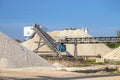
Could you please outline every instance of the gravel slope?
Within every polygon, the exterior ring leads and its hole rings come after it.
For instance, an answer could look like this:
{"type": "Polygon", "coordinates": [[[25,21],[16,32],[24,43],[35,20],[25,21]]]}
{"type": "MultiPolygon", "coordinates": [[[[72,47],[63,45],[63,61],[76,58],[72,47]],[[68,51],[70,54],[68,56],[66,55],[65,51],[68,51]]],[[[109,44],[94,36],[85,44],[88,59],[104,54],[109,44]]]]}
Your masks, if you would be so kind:
{"type": "Polygon", "coordinates": [[[119,47],[115,49],[104,56],[104,59],[111,60],[113,60],[120,61],[120,47],[119,47]]]}
{"type": "Polygon", "coordinates": [[[31,51],[30,51],[24,47],[23,47],[18,44],[13,40],[8,37],[2,33],[0,33],[0,69],[7,68],[17,68],[32,67],[53,67],[52,64],[49,63],[45,60],[36,54],[31,51]]]}

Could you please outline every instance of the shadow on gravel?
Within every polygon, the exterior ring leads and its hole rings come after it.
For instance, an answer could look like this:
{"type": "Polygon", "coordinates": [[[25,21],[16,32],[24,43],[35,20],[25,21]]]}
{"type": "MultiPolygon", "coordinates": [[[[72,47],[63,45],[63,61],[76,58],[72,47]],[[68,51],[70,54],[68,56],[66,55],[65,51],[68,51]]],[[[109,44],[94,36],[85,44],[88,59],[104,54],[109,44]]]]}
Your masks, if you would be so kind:
{"type": "Polygon", "coordinates": [[[84,76],[72,77],[68,77],[60,78],[62,77],[58,78],[60,77],[54,77],[42,76],[38,76],[35,78],[23,78],[9,77],[0,77],[0,80],[69,80],[82,79],[93,78],[106,77],[116,76],[120,76],[120,74],[115,74],[117,75],[94,75],[84,76]]]}

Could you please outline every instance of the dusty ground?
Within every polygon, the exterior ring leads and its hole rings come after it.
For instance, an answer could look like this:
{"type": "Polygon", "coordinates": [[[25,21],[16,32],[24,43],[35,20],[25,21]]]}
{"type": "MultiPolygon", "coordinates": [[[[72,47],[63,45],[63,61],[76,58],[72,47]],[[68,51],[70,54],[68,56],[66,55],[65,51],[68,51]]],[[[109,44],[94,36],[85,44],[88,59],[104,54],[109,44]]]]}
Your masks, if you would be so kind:
{"type": "Polygon", "coordinates": [[[0,71],[0,80],[5,80],[3,79],[8,80],[8,79],[13,80],[32,80],[30,79],[35,80],[120,80],[120,75],[103,74],[98,73],[94,73],[90,74],[89,72],[89,74],[83,73],[72,72],[60,71],[34,71],[30,70],[24,71],[26,70],[22,71],[2,71],[4,70],[0,71]]]}

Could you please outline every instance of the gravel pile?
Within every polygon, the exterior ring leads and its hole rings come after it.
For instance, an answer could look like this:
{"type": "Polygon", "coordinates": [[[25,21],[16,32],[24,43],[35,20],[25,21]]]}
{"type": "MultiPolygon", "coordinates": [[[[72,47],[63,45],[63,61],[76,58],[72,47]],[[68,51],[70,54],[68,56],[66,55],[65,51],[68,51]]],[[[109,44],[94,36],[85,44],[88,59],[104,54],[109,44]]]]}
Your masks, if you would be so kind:
{"type": "Polygon", "coordinates": [[[36,54],[31,51],[30,51],[24,47],[21,46],[13,40],[8,37],[2,33],[0,31],[0,69],[14,68],[18,68],[31,67],[53,67],[52,64],[49,63],[45,60],[36,54]]]}
{"type": "MultiPolygon", "coordinates": [[[[100,43],[96,44],[98,43],[94,44],[78,44],[77,47],[78,56],[96,56],[100,55],[102,58],[108,53],[112,50],[113,49],[111,49],[104,44],[100,43]]],[[[73,55],[74,55],[74,45],[72,44],[67,44],[66,48],[67,46],[67,52],[73,55]]]]}
{"type": "MultiPolygon", "coordinates": [[[[34,51],[37,47],[38,49],[38,43],[34,43],[37,41],[39,41],[39,39],[40,39],[38,35],[35,35],[34,38],[28,40],[20,44],[21,45],[32,51],[34,51]],[[32,46],[31,47],[31,45],[32,45],[32,46]]],[[[46,45],[42,45],[39,49],[39,51],[51,51],[49,47],[46,45]]],[[[45,53],[43,53],[43,54],[47,54],[45,53]]],[[[43,43],[42,42],[42,44],[43,44],[43,43]]],[[[41,53],[41,54],[42,54],[42,53],[41,53]]]]}
{"type": "Polygon", "coordinates": [[[58,37],[67,37],[70,38],[68,37],[73,38],[86,37],[92,37],[92,36],[84,32],[83,30],[78,29],[76,30],[64,30],[59,33],[58,37]]]}
{"type": "Polygon", "coordinates": [[[119,47],[115,49],[104,56],[104,59],[108,60],[119,61],[120,61],[120,47],[119,47]]]}

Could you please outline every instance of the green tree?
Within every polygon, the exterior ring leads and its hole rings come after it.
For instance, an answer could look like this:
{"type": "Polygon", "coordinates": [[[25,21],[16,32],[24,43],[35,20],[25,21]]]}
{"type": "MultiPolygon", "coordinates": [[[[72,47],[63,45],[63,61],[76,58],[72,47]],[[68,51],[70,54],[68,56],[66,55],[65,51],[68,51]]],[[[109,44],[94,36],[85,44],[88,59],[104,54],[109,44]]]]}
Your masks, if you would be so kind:
{"type": "Polygon", "coordinates": [[[118,30],[116,31],[117,37],[120,37],[120,30],[118,30]]]}
{"type": "Polygon", "coordinates": [[[65,28],[65,30],[70,30],[67,28],[65,28]]]}
{"type": "MultiPolygon", "coordinates": [[[[120,46],[120,43],[107,43],[106,45],[111,48],[116,48],[120,46]]],[[[120,29],[116,31],[116,36],[119,37],[120,37],[120,29]]]]}
{"type": "Polygon", "coordinates": [[[70,27],[71,28],[65,28],[65,30],[76,30],[78,28],[74,28],[70,27]]]}

